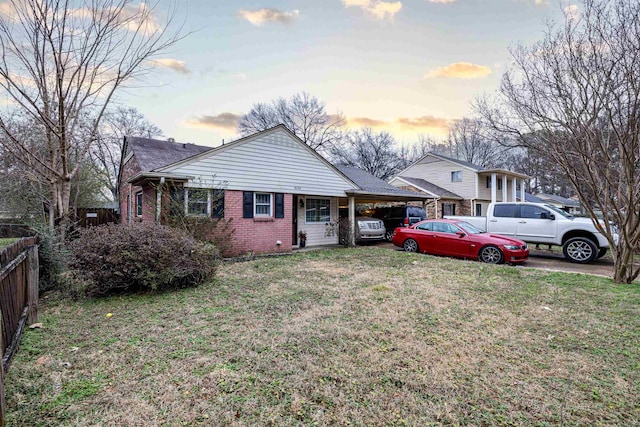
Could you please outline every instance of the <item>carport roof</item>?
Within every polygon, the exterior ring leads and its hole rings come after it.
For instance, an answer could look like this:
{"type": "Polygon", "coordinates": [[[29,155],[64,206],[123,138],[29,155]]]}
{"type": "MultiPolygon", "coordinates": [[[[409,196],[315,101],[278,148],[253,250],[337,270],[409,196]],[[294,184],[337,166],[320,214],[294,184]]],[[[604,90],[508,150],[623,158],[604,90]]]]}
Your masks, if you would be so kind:
{"type": "Polygon", "coordinates": [[[386,200],[395,201],[424,200],[430,200],[434,198],[428,195],[405,190],[395,187],[383,180],[378,178],[363,170],[358,168],[348,166],[336,165],[335,167],[343,174],[356,184],[360,188],[357,190],[352,190],[346,191],[347,195],[354,196],[360,199],[365,198],[369,200],[386,200]]]}

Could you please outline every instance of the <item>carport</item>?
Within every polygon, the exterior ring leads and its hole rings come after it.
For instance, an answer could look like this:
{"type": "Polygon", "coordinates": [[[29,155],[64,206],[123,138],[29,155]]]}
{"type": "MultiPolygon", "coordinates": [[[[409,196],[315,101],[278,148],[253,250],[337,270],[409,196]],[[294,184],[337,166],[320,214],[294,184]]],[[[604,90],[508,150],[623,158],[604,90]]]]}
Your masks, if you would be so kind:
{"type": "Polygon", "coordinates": [[[427,202],[434,199],[434,197],[426,194],[413,192],[401,189],[393,186],[387,182],[372,175],[358,168],[345,166],[336,166],[340,171],[360,188],[356,190],[349,190],[345,192],[348,197],[339,199],[340,206],[347,206],[349,223],[351,224],[350,245],[355,245],[356,232],[355,221],[356,213],[355,204],[390,202],[401,202],[407,204],[410,202],[419,202],[424,209],[427,202]]]}

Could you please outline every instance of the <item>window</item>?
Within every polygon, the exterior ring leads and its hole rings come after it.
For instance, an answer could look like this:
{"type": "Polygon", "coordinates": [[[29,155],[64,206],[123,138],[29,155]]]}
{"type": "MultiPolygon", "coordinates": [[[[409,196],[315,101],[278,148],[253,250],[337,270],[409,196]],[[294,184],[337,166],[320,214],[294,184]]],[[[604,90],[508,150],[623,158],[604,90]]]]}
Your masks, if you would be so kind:
{"type": "Polygon", "coordinates": [[[212,210],[212,217],[215,218],[220,219],[224,218],[224,209],[225,189],[216,189],[213,191],[212,210]]]}
{"type": "Polygon", "coordinates": [[[475,216],[482,216],[482,204],[479,203],[475,205],[475,216]]]}
{"type": "Polygon", "coordinates": [[[272,195],[269,193],[254,193],[254,216],[259,217],[272,217],[272,195]]]}
{"type": "Polygon", "coordinates": [[[461,182],[462,180],[462,171],[460,170],[456,171],[452,171],[451,174],[451,182],[461,182]]]}
{"type": "Polygon", "coordinates": [[[170,215],[174,217],[185,216],[185,189],[181,187],[171,187],[170,192],[170,215]]]}
{"type": "Polygon", "coordinates": [[[442,216],[451,215],[455,215],[455,211],[456,205],[453,203],[443,203],[442,206],[442,216]]]}
{"type": "Polygon", "coordinates": [[[200,216],[209,214],[209,197],[210,193],[209,190],[203,189],[187,189],[186,192],[187,214],[190,215],[200,215],[200,216]]]}
{"type": "Polygon", "coordinates": [[[494,217],[498,217],[515,218],[516,216],[516,205],[511,204],[507,204],[501,205],[496,204],[495,206],[494,204],[494,214],[493,212],[494,217]]]}
{"type": "MultiPolygon", "coordinates": [[[[490,176],[487,176],[486,179],[486,188],[491,188],[491,181],[492,181],[490,176]]],[[[502,179],[498,179],[496,180],[497,184],[497,190],[502,190],[502,179]]]]}
{"type": "Polygon", "coordinates": [[[550,219],[550,213],[545,209],[541,208],[537,206],[529,205],[521,205],[520,210],[520,218],[537,219],[550,219]]]}
{"type": "Polygon", "coordinates": [[[449,233],[454,234],[460,230],[452,224],[440,222],[434,222],[433,225],[433,231],[436,232],[449,233]]]}
{"type": "Polygon", "coordinates": [[[136,194],[136,215],[139,217],[143,216],[142,215],[143,194],[142,192],[141,192],[137,193],[136,194]]]}
{"type": "Polygon", "coordinates": [[[306,208],[305,217],[306,223],[327,223],[331,222],[330,207],[330,199],[322,199],[306,198],[306,208]]]}
{"type": "Polygon", "coordinates": [[[433,223],[431,222],[427,222],[414,227],[417,229],[421,230],[432,231],[433,227],[433,223]]]}

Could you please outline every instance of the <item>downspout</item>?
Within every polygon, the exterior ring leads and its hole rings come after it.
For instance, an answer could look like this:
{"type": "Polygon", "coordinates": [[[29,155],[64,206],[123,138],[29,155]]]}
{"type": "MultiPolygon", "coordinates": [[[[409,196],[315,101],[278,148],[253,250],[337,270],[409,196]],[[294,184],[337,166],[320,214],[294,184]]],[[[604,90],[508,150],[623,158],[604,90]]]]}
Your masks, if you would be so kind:
{"type": "Polygon", "coordinates": [[[160,179],[160,183],[157,189],[156,196],[156,224],[160,224],[161,211],[162,189],[164,187],[165,181],[165,177],[161,177],[160,179]]]}

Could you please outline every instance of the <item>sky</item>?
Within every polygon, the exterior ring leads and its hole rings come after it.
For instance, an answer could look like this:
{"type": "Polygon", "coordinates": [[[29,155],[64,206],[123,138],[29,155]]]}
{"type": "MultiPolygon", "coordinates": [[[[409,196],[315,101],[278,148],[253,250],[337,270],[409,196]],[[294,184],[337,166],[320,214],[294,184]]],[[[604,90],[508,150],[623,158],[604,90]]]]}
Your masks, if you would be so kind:
{"type": "Polygon", "coordinates": [[[174,22],[181,25],[185,38],[156,58],[155,67],[142,81],[120,93],[117,102],[137,109],[163,130],[165,136],[184,142],[214,146],[237,139],[236,120],[254,105],[305,91],[325,102],[327,113],[343,113],[349,128],[370,127],[377,131],[389,131],[401,145],[415,142],[422,133],[441,141],[454,120],[473,115],[471,103],[475,97],[495,92],[510,60],[509,48],[532,43],[542,38],[548,20],[562,21],[562,10],[577,9],[576,0],[292,0],[182,0],[171,3],[167,0],[159,0],[156,12],[159,18],[169,15],[171,6],[175,8],[174,22]]]}

